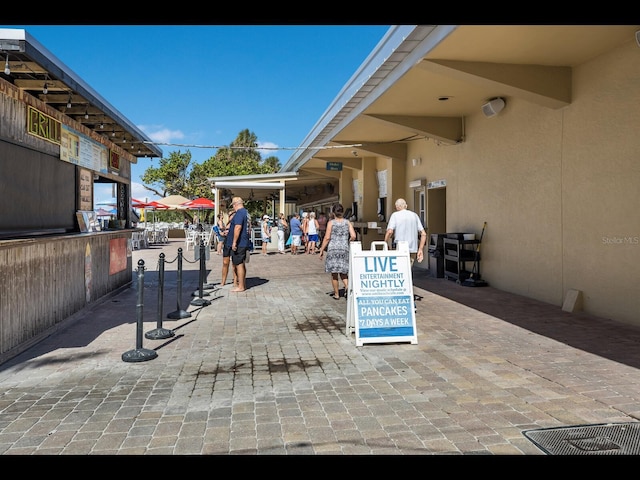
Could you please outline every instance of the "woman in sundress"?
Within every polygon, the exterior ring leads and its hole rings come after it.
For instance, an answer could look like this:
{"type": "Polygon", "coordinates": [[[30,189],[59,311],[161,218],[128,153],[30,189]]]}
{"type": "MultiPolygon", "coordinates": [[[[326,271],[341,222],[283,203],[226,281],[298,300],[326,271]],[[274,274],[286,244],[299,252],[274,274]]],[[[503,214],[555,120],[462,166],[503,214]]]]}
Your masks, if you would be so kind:
{"type": "Polygon", "coordinates": [[[337,301],[340,297],[339,281],[342,280],[344,288],[344,296],[347,297],[349,266],[349,259],[350,243],[356,239],[356,234],[353,226],[349,220],[343,218],[344,212],[343,205],[338,203],[333,206],[332,211],[332,218],[327,224],[327,228],[320,249],[320,259],[326,256],[325,267],[325,271],[331,274],[333,291],[333,298],[337,301]]]}

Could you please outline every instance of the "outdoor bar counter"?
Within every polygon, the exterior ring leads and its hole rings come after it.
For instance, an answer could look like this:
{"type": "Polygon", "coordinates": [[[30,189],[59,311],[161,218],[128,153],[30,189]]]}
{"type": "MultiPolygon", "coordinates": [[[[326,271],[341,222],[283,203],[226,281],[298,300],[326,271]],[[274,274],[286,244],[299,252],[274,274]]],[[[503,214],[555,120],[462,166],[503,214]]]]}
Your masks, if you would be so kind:
{"type": "Polygon", "coordinates": [[[73,314],[107,296],[111,296],[130,285],[132,280],[131,234],[136,229],[120,229],[86,233],[79,233],[0,240],[0,342],[0,364],[48,336],[64,324],[73,321],[73,314]]]}

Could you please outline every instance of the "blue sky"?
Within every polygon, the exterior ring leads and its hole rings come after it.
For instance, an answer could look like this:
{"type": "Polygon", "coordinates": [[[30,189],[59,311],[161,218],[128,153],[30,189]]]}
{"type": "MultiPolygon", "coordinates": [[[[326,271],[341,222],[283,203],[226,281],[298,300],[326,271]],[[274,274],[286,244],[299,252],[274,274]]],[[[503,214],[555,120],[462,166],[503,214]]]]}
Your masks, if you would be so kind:
{"type": "MultiPolygon", "coordinates": [[[[298,147],[341,89],[387,32],[389,25],[296,25],[289,26],[261,25],[190,25],[186,26],[170,25],[113,26],[105,25],[6,25],[2,28],[24,28],[33,37],[153,140],[181,146],[160,145],[165,158],[172,152],[190,150],[194,162],[199,163],[215,154],[215,149],[192,146],[224,146],[233,141],[241,130],[248,129],[256,135],[260,146],[290,148],[298,147]]],[[[154,199],[153,194],[140,186],[140,177],[149,166],[158,166],[158,160],[140,159],[132,169],[132,197],[154,199]]],[[[282,149],[262,151],[263,159],[274,154],[283,165],[294,152],[282,149]]],[[[111,188],[96,192],[95,203],[111,201],[111,188]]]]}

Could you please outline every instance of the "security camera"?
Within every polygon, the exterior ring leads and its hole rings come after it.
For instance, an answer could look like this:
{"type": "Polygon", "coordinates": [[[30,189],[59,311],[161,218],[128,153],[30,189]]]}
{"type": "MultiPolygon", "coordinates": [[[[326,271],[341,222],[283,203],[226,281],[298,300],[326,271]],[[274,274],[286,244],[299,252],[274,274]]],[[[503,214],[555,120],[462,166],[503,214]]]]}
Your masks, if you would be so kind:
{"type": "Polygon", "coordinates": [[[352,153],[355,157],[356,156],[358,155],[357,151],[353,150],[352,153]]]}

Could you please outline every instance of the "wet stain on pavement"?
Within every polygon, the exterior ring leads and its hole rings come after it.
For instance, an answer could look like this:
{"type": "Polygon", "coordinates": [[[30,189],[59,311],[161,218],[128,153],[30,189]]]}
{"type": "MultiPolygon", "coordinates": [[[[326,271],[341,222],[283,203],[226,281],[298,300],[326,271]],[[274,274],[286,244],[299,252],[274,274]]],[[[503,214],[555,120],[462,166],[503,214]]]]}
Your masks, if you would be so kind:
{"type": "Polygon", "coordinates": [[[317,317],[315,318],[311,318],[304,322],[300,322],[296,324],[295,328],[302,332],[307,331],[324,331],[328,332],[335,331],[340,331],[345,327],[344,322],[341,318],[339,326],[334,319],[329,317],[317,317]]]}

